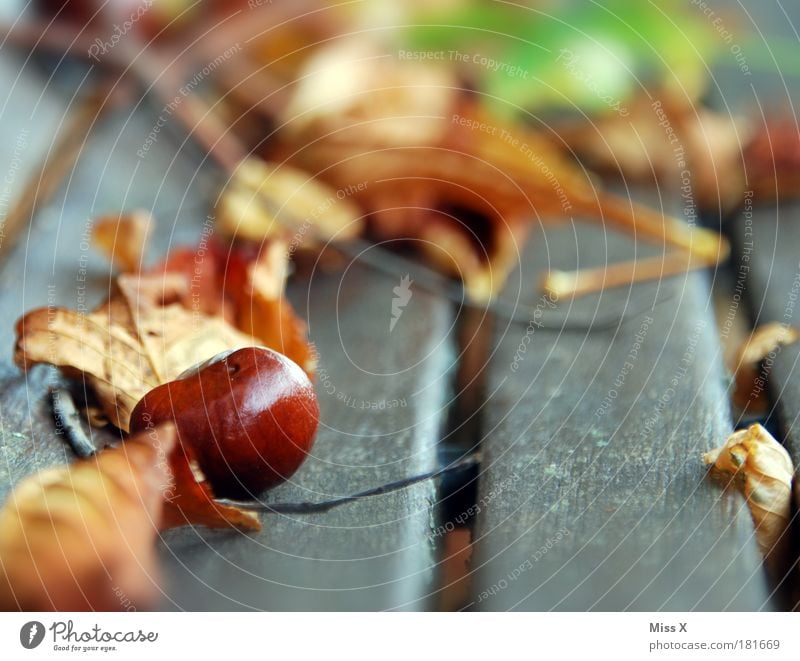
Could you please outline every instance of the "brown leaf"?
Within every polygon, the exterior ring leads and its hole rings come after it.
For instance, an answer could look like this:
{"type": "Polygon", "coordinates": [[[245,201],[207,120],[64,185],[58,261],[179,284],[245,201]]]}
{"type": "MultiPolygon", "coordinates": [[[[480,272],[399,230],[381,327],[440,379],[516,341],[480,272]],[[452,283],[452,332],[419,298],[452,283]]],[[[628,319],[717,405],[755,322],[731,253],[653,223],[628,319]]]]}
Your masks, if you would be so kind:
{"type": "Polygon", "coordinates": [[[209,241],[207,247],[193,251],[185,249],[173,251],[163,264],[149,272],[167,278],[171,275],[183,277],[184,281],[192,284],[178,297],[184,306],[198,308],[209,314],[220,314],[227,322],[258,340],[260,344],[282,353],[299,365],[312,377],[315,367],[315,354],[312,345],[308,342],[306,325],[296,314],[284,294],[289,267],[290,251],[285,242],[277,239],[263,239],[257,243],[249,241],[237,241],[224,245],[215,240],[209,241]]]}
{"type": "Polygon", "coordinates": [[[122,610],[152,605],[158,594],[158,572],[155,548],[156,534],[162,524],[163,493],[173,486],[167,457],[176,443],[176,431],[173,425],[165,425],[129,439],[119,447],[104,450],[93,457],[68,466],[45,470],[23,480],[15,489],[0,513],[0,610],[67,611],[90,610],[122,610]]]}
{"type": "Polygon", "coordinates": [[[787,542],[786,534],[791,514],[791,494],[794,469],[791,459],[782,445],[770,435],[759,423],[730,435],[724,445],[703,455],[704,462],[717,470],[734,477],[737,485],[741,488],[747,501],[756,530],[759,545],[765,557],[779,553],[781,546],[787,542]]]}
{"type": "Polygon", "coordinates": [[[242,163],[222,193],[217,208],[218,226],[223,235],[231,239],[261,242],[267,239],[281,239],[290,243],[293,249],[316,249],[331,241],[345,241],[361,234],[364,224],[361,212],[347,197],[346,193],[329,187],[306,172],[290,166],[264,162],[252,156],[242,163]]]}
{"type": "Polygon", "coordinates": [[[687,224],[601,190],[540,135],[521,126],[504,125],[466,107],[453,121],[446,139],[439,144],[375,149],[369,143],[319,140],[296,150],[294,157],[301,166],[316,168],[329,184],[340,189],[357,190],[354,196],[369,215],[370,226],[377,239],[406,241],[419,244],[435,244],[434,255],[445,256],[452,250],[453,259],[433,259],[434,265],[452,264],[447,271],[459,274],[473,300],[486,301],[497,295],[517,260],[522,242],[534,218],[556,222],[574,218],[593,220],[690,255],[680,263],[683,270],[716,263],[728,255],[727,242],[715,232],[690,228],[687,224]]]}
{"type": "Polygon", "coordinates": [[[280,240],[263,244],[259,257],[247,265],[245,286],[233,293],[237,300],[236,308],[237,314],[236,327],[258,338],[265,346],[281,352],[303,368],[311,376],[316,368],[316,355],[312,346],[308,343],[306,325],[295,315],[291,306],[283,295],[289,267],[287,245],[280,240]]]}
{"type": "Polygon", "coordinates": [[[170,456],[170,466],[174,477],[175,487],[174,493],[170,493],[165,502],[163,528],[169,528],[193,524],[216,528],[233,528],[256,531],[261,529],[260,521],[255,513],[219,503],[215,501],[213,491],[191,453],[191,449],[183,445],[178,445],[170,456]]]}
{"type": "Polygon", "coordinates": [[[183,279],[183,283],[178,293],[178,300],[185,308],[211,316],[223,316],[227,321],[231,321],[226,314],[225,299],[221,283],[224,269],[220,262],[215,243],[209,242],[209,246],[196,248],[182,247],[172,250],[161,263],[147,271],[147,275],[160,276],[166,279],[171,275],[180,275],[183,279]]]}
{"type": "Polygon", "coordinates": [[[17,324],[16,363],[24,369],[39,363],[53,364],[69,375],[82,375],[92,387],[109,420],[123,430],[128,431],[130,414],[137,402],[152,388],[174,379],[186,369],[223,351],[255,344],[253,338],[236,330],[222,319],[191,311],[174,301],[185,293],[186,283],[181,276],[128,275],[118,278],[116,289],[109,300],[88,315],[61,308],[41,308],[28,313],[17,324]]]}
{"type": "Polygon", "coordinates": [[[131,273],[138,272],[143,266],[148,238],[154,223],[152,216],[146,211],[138,210],[130,213],[113,216],[104,216],[94,221],[93,236],[93,244],[114,264],[124,273],[131,273]]]}
{"type": "Polygon", "coordinates": [[[363,39],[340,39],[317,50],[297,77],[292,99],[282,115],[281,124],[287,133],[324,136],[347,140],[355,136],[376,146],[434,143],[439,141],[447,127],[440,119],[451,111],[459,94],[460,82],[455,74],[441,63],[402,61],[389,57],[363,39]]]}
{"type": "Polygon", "coordinates": [[[739,348],[736,355],[733,368],[735,381],[734,402],[739,408],[753,414],[765,411],[769,404],[766,388],[772,359],[781,348],[796,342],[800,339],[800,330],[782,323],[774,322],[759,326],[739,348]],[[763,370],[766,359],[771,360],[768,368],[763,370]]]}
{"type": "Polygon", "coordinates": [[[691,198],[702,209],[727,211],[741,203],[745,186],[742,167],[742,148],[750,137],[750,125],[746,120],[715,112],[704,106],[678,99],[669,89],[642,93],[627,102],[628,114],[610,112],[586,119],[570,120],[553,125],[561,144],[595,170],[642,184],[656,184],[687,194],[686,186],[691,186],[691,198]]]}

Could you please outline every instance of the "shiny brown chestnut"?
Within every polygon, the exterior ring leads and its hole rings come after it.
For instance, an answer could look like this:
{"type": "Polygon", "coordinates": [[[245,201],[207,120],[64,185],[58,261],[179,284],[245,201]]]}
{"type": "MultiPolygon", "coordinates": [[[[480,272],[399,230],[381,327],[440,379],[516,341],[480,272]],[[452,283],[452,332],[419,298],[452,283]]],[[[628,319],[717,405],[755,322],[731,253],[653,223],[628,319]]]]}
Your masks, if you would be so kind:
{"type": "Polygon", "coordinates": [[[135,433],[171,419],[175,422],[181,444],[188,449],[217,495],[231,497],[252,496],[289,478],[302,463],[312,446],[319,416],[318,402],[312,385],[304,371],[281,353],[262,347],[248,347],[219,355],[185,372],[177,380],[155,387],[135,406],[131,419],[131,432],[135,433]]]}

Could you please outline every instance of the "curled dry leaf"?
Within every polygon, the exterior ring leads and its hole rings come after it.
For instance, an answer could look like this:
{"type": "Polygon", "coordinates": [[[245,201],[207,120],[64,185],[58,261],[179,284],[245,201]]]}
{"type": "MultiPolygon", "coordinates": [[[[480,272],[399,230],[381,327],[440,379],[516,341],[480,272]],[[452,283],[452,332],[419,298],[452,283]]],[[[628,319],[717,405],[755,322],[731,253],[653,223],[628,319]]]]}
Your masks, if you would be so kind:
{"type": "Polygon", "coordinates": [[[328,242],[345,241],[361,234],[363,230],[362,214],[356,205],[349,200],[346,192],[338,191],[315,179],[312,175],[291,166],[267,163],[254,156],[243,161],[221,194],[217,207],[217,225],[224,236],[236,240],[262,241],[268,239],[277,239],[289,242],[293,249],[316,249],[328,242]]]}
{"type": "Polygon", "coordinates": [[[643,92],[626,102],[627,113],[608,112],[600,116],[557,123],[554,127],[560,144],[596,171],[651,185],[654,179],[660,185],[674,188],[688,195],[703,209],[728,211],[742,202],[745,187],[742,166],[742,148],[750,137],[750,124],[746,120],[715,112],[700,104],[678,96],[671,90],[658,90],[654,92],[643,92]],[[692,175],[687,183],[687,172],[692,175]],[[691,191],[682,190],[691,185],[691,191]]]}
{"type": "MultiPolygon", "coordinates": [[[[520,123],[506,123],[487,113],[467,94],[453,92],[459,86],[434,64],[396,60],[370,45],[341,44],[318,52],[309,65],[306,78],[296,90],[286,125],[273,145],[273,157],[313,173],[337,191],[346,191],[367,215],[367,234],[376,241],[398,242],[420,250],[435,267],[464,281],[466,293],[473,301],[486,302],[496,296],[519,259],[519,251],[533,219],[554,220],[598,220],[686,254],[686,258],[667,260],[669,270],[620,268],[612,279],[617,285],[714,264],[728,256],[727,242],[715,233],[690,227],[656,212],[605,193],[549,139],[520,123]],[[361,75],[351,75],[355,66],[361,75]]],[[[573,282],[573,274],[557,274],[554,282],[546,281],[545,288],[561,297],[594,291],[606,280],[593,278],[577,289],[555,285],[573,282]]]]}
{"type": "Polygon", "coordinates": [[[747,409],[751,414],[766,410],[768,403],[766,388],[768,372],[776,353],[784,346],[797,342],[800,337],[800,330],[782,323],[774,322],[759,326],[741,346],[736,353],[734,365],[735,382],[734,403],[742,410],[747,409]]]}
{"type": "MultiPolygon", "coordinates": [[[[231,217],[219,218],[215,227],[220,227],[229,240],[224,245],[213,236],[213,227],[206,225],[197,248],[177,248],[170,252],[162,263],[147,270],[138,282],[145,299],[163,302],[167,299],[180,304],[195,316],[222,317],[225,321],[257,339],[266,346],[283,353],[313,376],[316,361],[313,349],[307,338],[307,329],[284,295],[291,253],[302,246],[318,245],[319,241],[344,240],[362,231],[362,223],[354,206],[318,182],[288,167],[277,170],[255,159],[249,159],[236,176],[253,189],[247,194],[252,198],[256,189],[264,191],[274,205],[281,201],[290,214],[292,223],[301,223],[288,245],[288,226],[275,223],[250,227],[250,231],[239,231],[227,224],[231,217]]],[[[95,238],[103,244],[98,246],[110,255],[116,254],[113,241],[110,248],[101,242],[122,237],[140,237],[137,250],[144,250],[146,245],[146,228],[152,228],[155,221],[145,213],[133,213],[106,220],[97,220],[95,238]]],[[[144,259],[140,255],[129,260],[138,270],[144,259]]]]}
{"type": "Polygon", "coordinates": [[[40,362],[55,365],[68,375],[84,377],[95,392],[109,421],[126,432],[129,428],[129,418],[134,406],[148,391],[161,384],[172,380],[188,368],[225,350],[253,345],[253,338],[238,331],[221,318],[195,313],[175,301],[186,294],[187,282],[179,276],[125,275],[119,277],[110,299],[88,315],[62,308],[42,308],[30,312],[18,321],[15,362],[24,369],[40,362]]]}
{"type": "Polygon", "coordinates": [[[772,118],[757,129],[743,152],[743,156],[746,173],[746,186],[757,200],[783,200],[800,196],[800,132],[795,117],[772,118]]]}
{"type": "Polygon", "coordinates": [[[446,67],[429,62],[398,61],[362,38],[340,39],[318,50],[309,60],[297,78],[298,82],[291,101],[282,115],[284,130],[290,134],[330,136],[335,140],[349,140],[355,137],[376,147],[396,145],[414,145],[439,142],[446,127],[439,119],[451,112],[459,93],[460,84],[455,74],[446,67]]]}
{"type": "Polygon", "coordinates": [[[317,359],[313,346],[307,340],[306,326],[296,316],[283,294],[289,266],[287,245],[279,240],[263,244],[258,258],[247,263],[244,287],[231,291],[231,295],[236,301],[235,308],[237,312],[236,323],[237,327],[259,339],[264,345],[286,355],[303,368],[307,374],[314,375],[317,359]]]}
{"type": "Polygon", "coordinates": [[[256,514],[232,505],[227,505],[217,502],[213,490],[195,459],[191,448],[180,443],[169,456],[169,463],[175,488],[165,502],[162,528],[168,528],[189,525],[200,525],[212,528],[234,528],[257,531],[261,529],[261,524],[256,514]]]}
{"type": "Polygon", "coordinates": [[[117,448],[103,450],[93,457],[68,466],[45,470],[25,479],[16,487],[0,513],[0,610],[65,611],[96,610],[123,610],[129,606],[140,607],[151,605],[158,594],[158,572],[155,549],[156,534],[162,523],[162,504],[165,492],[173,485],[166,457],[175,445],[175,426],[166,425],[131,438],[117,448]]]}
{"type": "MultiPolygon", "coordinates": [[[[33,310],[18,321],[15,362],[25,369],[36,363],[54,364],[69,376],[83,376],[96,393],[106,418],[127,432],[132,408],[148,391],[177,377],[181,372],[221,352],[260,343],[283,353],[313,375],[315,360],[313,349],[307,340],[306,328],[283,295],[288,270],[289,250],[284,242],[265,242],[262,250],[255,244],[244,250],[235,244],[224,248],[207,232],[196,249],[179,249],[170,254],[164,263],[144,273],[120,275],[110,299],[88,315],[62,308],[33,310]]],[[[144,222],[142,215],[132,214],[116,218],[114,236],[135,235],[144,222]]],[[[111,229],[98,235],[107,238],[113,234],[111,229]]],[[[133,259],[138,269],[141,257],[133,259]]]]}
{"type": "Polygon", "coordinates": [[[146,211],[139,210],[126,214],[104,216],[94,220],[93,231],[93,244],[114,264],[124,273],[131,273],[139,271],[143,267],[148,238],[154,223],[152,216],[146,211]]]}
{"type": "Polygon", "coordinates": [[[730,435],[724,445],[703,455],[704,462],[720,472],[731,475],[742,490],[748,504],[756,530],[759,545],[765,557],[780,553],[787,537],[786,533],[791,513],[791,494],[794,469],[791,459],[781,444],[759,423],[730,435]]]}
{"type": "MultiPolygon", "coordinates": [[[[686,258],[669,262],[678,270],[714,264],[728,255],[727,241],[714,232],[693,228],[645,207],[604,192],[538,133],[517,125],[503,125],[468,105],[440,120],[447,128],[439,143],[388,147],[377,150],[368,142],[320,139],[290,150],[300,167],[316,167],[326,182],[340,190],[354,190],[354,197],[369,215],[369,230],[377,240],[404,241],[422,248],[440,268],[462,278],[472,300],[487,301],[497,295],[510,271],[516,266],[520,247],[534,217],[545,220],[594,219],[686,254],[686,258]]],[[[662,277],[664,271],[646,271],[647,277],[662,277]]],[[[558,297],[568,296],[572,291],[557,291],[558,297]]]]}
{"type": "Polygon", "coordinates": [[[178,444],[175,426],[171,422],[146,430],[127,439],[124,443],[67,466],[44,470],[21,481],[0,512],[0,610],[64,611],[119,610],[152,606],[159,593],[155,542],[158,531],[180,525],[195,524],[221,528],[261,529],[256,514],[214,501],[213,494],[187,451],[178,444]]]}
{"type": "Polygon", "coordinates": [[[177,276],[192,284],[183,289],[179,300],[189,309],[199,309],[209,315],[219,315],[239,330],[257,339],[260,344],[282,353],[299,365],[312,377],[315,370],[316,358],[313,347],[308,341],[306,324],[298,317],[284,294],[289,269],[290,249],[284,241],[275,239],[256,242],[236,241],[224,245],[211,238],[195,250],[183,249],[172,252],[164,263],[150,270],[149,274],[164,277],[177,276]]]}

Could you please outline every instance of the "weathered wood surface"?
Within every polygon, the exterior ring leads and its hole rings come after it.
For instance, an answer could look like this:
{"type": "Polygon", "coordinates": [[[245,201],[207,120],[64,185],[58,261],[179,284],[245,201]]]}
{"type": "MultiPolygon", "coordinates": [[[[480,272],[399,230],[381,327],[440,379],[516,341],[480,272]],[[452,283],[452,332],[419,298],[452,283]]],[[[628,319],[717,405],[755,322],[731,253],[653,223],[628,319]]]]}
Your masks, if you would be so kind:
{"type": "MultiPolygon", "coordinates": [[[[13,323],[30,300],[47,305],[46,263],[43,259],[35,265],[42,275],[35,284],[30,284],[28,262],[25,251],[28,235],[22,237],[16,251],[0,273],[0,344],[3,348],[0,369],[0,501],[4,501],[12,485],[41,466],[62,463],[72,454],[52,433],[53,427],[47,400],[47,386],[56,378],[53,370],[39,368],[24,376],[11,364],[14,333],[13,323]]],[[[0,107],[0,141],[4,146],[0,164],[0,248],[6,238],[3,230],[7,216],[26,181],[50,147],[53,127],[57,126],[67,106],[67,101],[58,90],[48,90],[30,63],[23,68],[24,59],[5,56],[0,59],[0,78],[10,82],[5,89],[6,95],[0,107]]],[[[46,219],[39,217],[32,227],[31,235],[35,237],[43,232],[46,219]]]]}
{"type": "MultiPolygon", "coordinates": [[[[489,400],[480,415],[485,465],[480,478],[472,608],[487,610],[760,609],[770,600],[743,499],[708,479],[699,455],[722,440],[732,427],[705,275],[697,274],[602,295],[543,315],[546,324],[566,313],[575,322],[626,310],[631,319],[615,330],[590,333],[535,331],[515,372],[510,368],[527,326],[497,324],[488,385],[489,400]],[[650,313],[647,305],[664,300],[650,313]]],[[[319,501],[433,468],[446,416],[454,353],[449,306],[418,290],[392,334],[388,327],[394,281],[357,267],[340,276],[316,276],[309,287],[299,280],[290,293],[302,315],[308,317],[325,373],[319,380],[323,425],[312,457],[290,483],[267,495],[271,501],[319,501]],[[381,401],[405,400],[406,405],[380,410],[381,401]],[[378,410],[360,410],[361,401],[375,403],[378,410]]],[[[407,490],[346,505],[324,514],[297,516],[264,515],[264,532],[254,536],[183,528],[165,534],[160,547],[165,568],[164,609],[407,609],[431,607],[437,583],[437,485],[427,482],[407,490]]],[[[92,307],[108,290],[110,268],[84,244],[92,215],[124,208],[153,208],[162,221],[153,242],[162,250],[196,241],[214,193],[207,168],[198,168],[195,148],[179,149],[166,128],[142,159],[137,155],[156,119],[148,106],[118,111],[94,134],[74,174],[52,205],[43,211],[0,274],[0,343],[11,351],[14,320],[29,308],[50,304],[92,307]]],[[[0,500],[23,475],[72,457],[53,430],[45,392],[55,373],[43,367],[21,376],[6,357],[0,368],[0,500]]],[[[33,167],[65,111],[69,96],[29,70],[18,79],[19,62],[6,58],[0,64],[14,90],[3,107],[0,134],[12,146],[26,126],[31,129],[17,181],[33,167]]],[[[533,236],[520,281],[512,282],[507,293],[532,292],[542,269],[594,265],[633,255],[630,242],[591,230],[566,227],[533,236]]],[[[778,279],[763,261],[764,274],[753,273],[748,288],[770,293],[759,319],[776,318],[787,292],[787,269],[800,229],[783,213],[780,232],[760,229],[762,252],[785,265],[778,279]]],[[[794,369],[798,350],[786,348],[772,368],[790,444],[800,436],[792,402],[800,401],[794,369]]]]}
{"type": "MultiPolygon", "coordinates": [[[[796,203],[776,207],[770,204],[749,206],[732,222],[735,241],[733,267],[737,274],[737,285],[747,306],[743,313],[749,313],[755,327],[771,322],[800,327],[800,206],[796,203]]],[[[800,343],[776,348],[767,358],[759,373],[758,389],[767,390],[773,403],[769,417],[778,422],[784,442],[796,465],[800,464],[800,343]]]]}
{"type": "MultiPolygon", "coordinates": [[[[389,332],[393,289],[400,282],[355,265],[342,274],[316,275],[311,282],[300,279],[290,292],[299,312],[307,319],[321,358],[318,386],[323,420],[313,455],[290,483],[268,495],[272,501],[319,501],[355,492],[437,467],[436,445],[444,425],[453,352],[448,335],[451,323],[449,305],[420,290],[414,292],[394,330],[389,332]]],[[[24,475],[73,458],[62,439],[56,436],[47,396],[48,386],[58,378],[54,370],[39,368],[24,376],[9,362],[14,339],[13,321],[30,308],[51,304],[90,310],[107,293],[112,274],[108,264],[89,247],[92,216],[140,207],[154,210],[160,222],[152,241],[157,250],[154,260],[175,245],[197,242],[216,191],[208,168],[197,169],[165,128],[143,158],[136,155],[153,125],[151,108],[117,111],[94,132],[74,173],[52,204],[41,212],[0,275],[2,285],[0,342],[7,347],[2,373],[0,498],[24,475]]],[[[391,494],[336,508],[328,513],[304,516],[264,515],[264,533],[252,536],[187,529],[165,533],[162,548],[165,584],[164,609],[419,609],[430,606],[428,595],[433,592],[436,557],[430,534],[435,525],[436,484],[428,482],[391,494]]],[[[40,147],[48,146],[55,126],[66,106],[50,99],[50,117],[30,131],[40,147]]],[[[0,124],[9,142],[19,129],[12,124],[0,124]]],[[[24,92],[40,91],[45,83],[34,78],[24,92]]]]}
{"type": "MultiPolygon", "coordinates": [[[[98,303],[108,290],[112,273],[106,261],[90,247],[91,218],[102,213],[140,207],[165,211],[154,240],[160,245],[172,245],[178,238],[195,242],[206,211],[195,201],[200,197],[194,171],[176,152],[165,134],[163,143],[144,164],[134,154],[153,124],[150,113],[141,112],[131,116],[118,112],[100,121],[84,147],[78,164],[53,200],[36,214],[14,250],[3,263],[0,274],[0,346],[4,347],[0,364],[0,429],[3,458],[0,467],[0,499],[4,499],[11,487],[22,477],[43,467],[58,464],[73,455],[56,434],[46,391],[59,380],[55,370],[41,367],[24,376],[12,364],[16,320],[30,309],[49,305],[88,310],[98,303]]],[[[3,143],[12,148],[3,155],[3,179],[10,178],[2,187],[2,219],[49,148],[56,130],[73,107],[67,92],[77,96],[90,91],[86,84],[78,89],[50,85],[45,72],[5,53],[0,62],[4,78],[13,82],[0,112],[3,143]],[[14,147],[22,136],[24,145],[16,154],[14,147]]]]}
{"type": "MultiPolygon", "coordinates": [[[[447,304],[417,290],[392,333],[388,332],[394,279],[355,265],[342,276],[315,277],[307,299],[312,338],[319,350],[322,368],[318,380],[322,424],[312,454],[289,483],[266,494],[269,502],[323,501],[436,468],[437,444],[446,412],[452,354],[447,335],[451,321],[447,304]]],[[[436,586],[436,561],[431,534],[435,527],[436,484],[428,481],[400,491],[341,506],[325,513],[309,515],[264,515],[264,531],[257,535],[223,534],[186,528],[166,534],[164,556],[171,583],[167,595],[171,606],[188,609],[363,610],[431,608],[429,598],[436,586]]],[[[301,309],[307,297],[300,283],[293,297],[301,309]]]]}
{"type": "MultiPolygon", "coordinates": [[[[499,348],[491,367],[483,443],[485,462],[482,469],[473,568],[476,578],[473,608],[484,610],[751,610],[767,608],[769,598],[747,508],[739,494],[724,492],[707,475],[700,454],[722,442],[733,428],[705,273],[694,273],[628,289],[612,290],[573,305],[572,311],[585,319],[617,309],[631,316],[623,325],[609,331],[562,332],[533,328],[528,346],[512,368],[526,327],[503,329],[496,338],[499,348]],[[653,310],[636,312],[660,300],[653,310]]],[[[524,260],[522,282],[533,282],[541,269],[597,265],[633,255],[632,242],[592,228],[582,228],[577,235],[568,226],[533,237],[524,260]]],[[[558,316],[544,306],[541,321],[558,316]]]]}

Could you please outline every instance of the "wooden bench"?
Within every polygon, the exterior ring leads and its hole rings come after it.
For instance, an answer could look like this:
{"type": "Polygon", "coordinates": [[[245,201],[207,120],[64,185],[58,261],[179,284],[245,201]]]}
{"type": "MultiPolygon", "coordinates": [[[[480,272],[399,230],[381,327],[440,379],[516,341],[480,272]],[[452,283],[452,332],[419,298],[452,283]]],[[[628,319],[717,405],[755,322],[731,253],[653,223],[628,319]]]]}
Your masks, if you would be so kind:
{"type": "MultiPolygon", "coordinates": [[[[323,421],[312,455],[291,482],[267,494],[268,501],[320,501],[437,468],[443,460],[480,448],[483,463],[475,476],[453,486],[434,480],[311,515],[264,514],[264,531],[251,535],[186,528],[167,532],[159,543],[165,578],[162,608],[194,610],[262,609],[364,610],[436,608],[448,586],[445,569],[454,553],[446,540],[451,531],[469,524],[474,538],[463,607],[479,610],[753,610],[779,608],[766,581],[743,498],[708,479],[699,455],[723,441],[733,426],[707,274],[695,273],[541,309],[544,327],[497,318],[469,342],[476,315],[419,286],[394,330],[388,329],[395,279],[357,262],[344,271],[294,279],[289,296],[308,324],[323,367],[317,382],[323,421]],[[589,331],[578,328],[615,315],[625,321],[589,331]],[[464,371],[481,375],[462,393],[464,371]]],[[[0,341],[8,350],[0,371],[0,499],[22,477],[42,467],[72,460],[72,452],[54,431],[46,390],[61,378],[45,367],[22,376],[10,362],[14,322],[26,309],[51,304],[76,306],[78,275],[84,267],[88,305],[100,301],[109,284],[108,264],[83,245],[89,217],[105,212],[142,207],[153,210],[161,222],[153,242],[160,250],[196,241],[214,191],[210,169],[197,166],[197,150],[164,131],[142,161],[135,153],[154,122],[153,112],[143,106],[130,113],[118,110],[95,130],[76,171],[49,208],[41,212],[0,273],[0,341]]],[[[546,269],[593,265],[641,254],[644,247],[608,232],[568,226],[534,233],[505,295],[535,309],[537,275],[546,269]]],[[[6,80],[16,80],[0,124],[4,145],[29,130],[19,182],[48,147],[50,133],[68,106],[64,91],[45,87],[46,77],[29,65],[16,77],[21,61],[5,56],[0,61],[6,80]]],[[[760,245],[773,243],[775,279],[766,260],[753,273],[750,287],[766,300],[761,318],[779,318],[789,272],[796,268],[797,223],[770,224],[769,214],[759,220],[760,245]]],[[[775,367],[777,401],[792,452],[799,459],[797,349],[785,349],[775,367]]]]}

